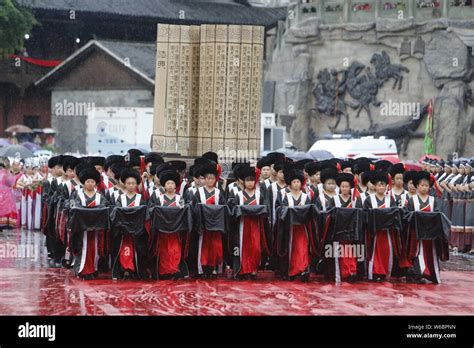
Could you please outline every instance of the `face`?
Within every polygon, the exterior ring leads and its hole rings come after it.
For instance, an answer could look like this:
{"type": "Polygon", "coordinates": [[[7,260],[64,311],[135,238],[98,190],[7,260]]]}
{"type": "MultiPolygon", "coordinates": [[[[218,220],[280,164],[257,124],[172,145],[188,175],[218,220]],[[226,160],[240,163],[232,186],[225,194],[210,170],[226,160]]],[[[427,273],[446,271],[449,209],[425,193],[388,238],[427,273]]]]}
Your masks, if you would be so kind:
{"type": "Polygon", "coordinates": [[[317,184],[321,183],[320,176],[320,172],[318,172],[320,171],[316,172],[313,176],[314,179],[317,184]]]}
{"type": "Polygon", "coordinates": [[[426,180],[420,180],[420,182],[418,184],[417,189],[419,193],[420,194],[424,195],[428,194],[430,188],[429,186],[429,182],[426,180]]]}
{"type": "Polygon", "coordinates": [[[264,180],[270,177],[271,173],[271,167],[267,166],[265,166],[261,168],[261,174],[260,174],[263,180],[264,180]]]}
{"type": "Polygon", "coordinates": [[[60,176],[64,173],[63,172],[62,166],[58,165],[54,166],[52,170],[52,174],[55,176],[60,176]]]}
{"type": "Polygon", "coordinates": [[[380,181],[378,182],[377,182],[375,186],[375,190],[378,195],[382,195],[386,193],[385,192],[387,185],[386,183],[380,181]]]}
{"type": "Polygon", "coordinates": [[[342,182],[340,186],[340,191],[342,195],[350,195],[351,193],[351,187],[349,183],[347,182],[342,182]]]}
{"type": "Polygon", "coordinates": [[[125,180],[125,187],[128,192],[135,192],[137,187],[137,182],[135,178],[131,177],[130,177],[125,180]]]}
{"type": "Polygon", "coordinates": [[[206,181],[204,177],[205,176],[201,176],[199,177],[200,185],[200,186],[204,186],[206,185],[206,181]]]}
{"type": "Polygon", "coordinates": [[[464,173],[465,175],[465,167],[460,167],[459,170],[459,174],[463,175],[464,173]]]}
{"type": "Polygon", "coordinates": [[[276,171],[275,170],[272,164],[271,169],[270,173],[271,171],[271,176],[275,178],[276,177],[277,177],[278,172],[276,171]]]}
{"type": "Polygon", "coordinates": [[[277,172],[277,179],[280,181],[284,181],[284,177],[283,170],[281,170],[277,172]]]}
{"type": "Polygon", "coordinates": [[[399,187],[403,187],[403,174],[396,174],[393,179],[394,185],[395,186],[399,187]]]}
{"type": "Polygon", "coordinates": [[[20,170],[20,164],[18,163],[13,163],[11,167],[13,172],[19,172],[20,170]]]}
{"type": "Polygon", "coordinates": [[[244,184],[246,189],[249,190],[253,190],[255,187],[256,183],[255,179],[248,177],[250,178],[245,178],[244,184]]]}
{"type": "Polygon", "coordinates": [[[407,186],[408,190],[411,194],[415,194],[416,192],[416,188],[413,184],[413,181],[411,180],[409,180],[407,186]]]}
{"type": "Polygon", "coordinates": [[[370,181],[367,183],[367,187],[369,191],[374,192],[375,190],[375,185],[373,185],[370,181]]]}
{"type": "Polygon", "coordinates": [[[76,175],[73,169],[69,168],[66,171],[66,175],[69,180],[70,178],[70,180],[75,178],[76,176],[76,175]]]}
{"type": "Polygon", "coordinates": [[[84,188],[88,191],[93,191],[96,186],[96,184],[95,180],[91,179],[87,179],[84,183],[84,188]]]}
{"type": "Polygon", "coordinates": [[[102,173],[104,170],[103,166],[99,165],[95,165],[95,169],[100,173],[102,173]]]}
{"type": "Polygon", "coordinates": [[[446,167],[444,168],[446,173],[449,174],[451,174],[452,170],[450,167],[446,167]]]}
{"type": "Polygon", "coordinates": [[[328,192],[335,192],[336,186],[336,181],[333,179],[328,179],[324,184],[325,190],[328,192]]]}
{"type": "Polygon", "coordinates": [[[171,193],[175,192],[176,188],[176,183],[172,180],[168,180],[167,182],[166,180],[165,186],[164,186],[167,193],[171,193]]]}
{"type": "Polygon", "coordinates": [[[290,188],[293,190],[300,190],[302,185],[301,181],[299,179],[295,179],[293,180],[292,180],[290,184],[290,188]]]}
{"type": "Polygon", "coordinates": [[[207,174],[204,179],[205,181],[205,185],[208,187],[214,187],[216,182],[216,176],[213,174],[207,174]]]}
{"type": "Polygon", "coordinates": [[[27,167],[26,170],[27,175],[31,175],[30,176],[34,174],[34,171],[32,167],[27,167]]]}
{"type": "Polygon", "coordinates": [[[349,167],[345,168],[343,170],[344,173],[352,173],[351,168],[349,167]]]}

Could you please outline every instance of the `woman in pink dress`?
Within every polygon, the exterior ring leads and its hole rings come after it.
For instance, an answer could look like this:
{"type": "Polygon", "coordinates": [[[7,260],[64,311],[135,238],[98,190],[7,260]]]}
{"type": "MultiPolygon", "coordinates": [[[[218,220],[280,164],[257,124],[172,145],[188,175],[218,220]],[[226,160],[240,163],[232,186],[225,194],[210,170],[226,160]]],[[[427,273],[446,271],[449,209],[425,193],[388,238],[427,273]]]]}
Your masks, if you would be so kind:
{"type": "Polygon", "coordinates": [[[7,228],[16,228],[18,221],[18,214],[13,193],[13,186],[15,183],[15,178],[9,171],[6,167],[4,163],[0,162],[0,230],[7,228]]]}

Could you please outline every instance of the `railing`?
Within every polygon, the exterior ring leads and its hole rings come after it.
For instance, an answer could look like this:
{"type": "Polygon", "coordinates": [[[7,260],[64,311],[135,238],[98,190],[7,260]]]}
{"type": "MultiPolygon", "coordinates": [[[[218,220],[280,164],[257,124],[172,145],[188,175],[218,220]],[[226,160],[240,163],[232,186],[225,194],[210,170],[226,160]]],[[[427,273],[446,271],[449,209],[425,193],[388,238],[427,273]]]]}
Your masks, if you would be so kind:
{"type": "Polygon", "coordinates": [[[277,29],[276,46],[281,47],[283,36],[288,29],[307,19],[319,17],[323,24],[362,23],[368,23],[373,22],[378,18],[406,19],[413,18],[419,22],[440,18],[459,19],[474,19],[474,5],[465,5],[468,0],[352,0],[319,0],[307,1],[297,0],[297,2],[288,6],[288,13],[285,21],[280,23],[277,29]]]}

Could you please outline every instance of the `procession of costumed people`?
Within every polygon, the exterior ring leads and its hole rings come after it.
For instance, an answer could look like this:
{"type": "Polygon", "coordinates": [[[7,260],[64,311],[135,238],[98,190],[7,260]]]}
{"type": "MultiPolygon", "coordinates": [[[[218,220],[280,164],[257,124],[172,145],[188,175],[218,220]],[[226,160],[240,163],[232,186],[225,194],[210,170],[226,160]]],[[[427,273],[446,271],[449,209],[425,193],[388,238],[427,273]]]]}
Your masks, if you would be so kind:
{"type": "Polygon", "coordinates": [[[252,165],[246,161],[233,163],[230,173],[224,178],[217,153],[208,152],[195,159],[192,166],[181,160],[165,161],[159,153],[144,153],[132,148],[126,155],[76,157],[69,155],[54,156],[48,160],[46,172],[38,160],[13,161],[12,165],[0,163],[1,226],[40,229],[45,234],[50,266],[70,268],[77,277],[88,280],[101,276],[116,279],[140,279],[219,278],[223,273],[236,279],[256,279],[262,272],[273,273],[278,279],[306,281],[317,279],[338,282],[355,282],[365,280],[377,282],[399,279],[416,283],[441,283],[440,262],[449,259],[449,251],[472,253],[474,184],[472,168],[474,161],[450,161],[423,159],[421,171],[406,170],[404,164],[366,158],[293,161],[282,153],[272,152],[252,165]],[[15,201],[15,192],[21,192],[19,210],[15,201]]]}

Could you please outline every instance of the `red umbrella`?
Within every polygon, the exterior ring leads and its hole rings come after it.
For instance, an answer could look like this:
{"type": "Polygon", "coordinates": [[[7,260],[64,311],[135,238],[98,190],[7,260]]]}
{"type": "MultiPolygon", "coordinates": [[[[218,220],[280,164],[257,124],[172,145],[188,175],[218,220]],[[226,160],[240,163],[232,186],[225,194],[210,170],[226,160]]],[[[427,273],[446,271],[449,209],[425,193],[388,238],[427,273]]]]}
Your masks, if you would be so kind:
{"type": "Polygon", "coordinates": [[[387,160],[391,162],[393,164],[400,163],[400,158],[399,160],[398,156],[382,156],[383,160],[387,160]]]}
{"type": "Polygon", "coordinates": [[[414,161],[410,161],[406,160],[408,161],[403,161],[403,163],[405,167],[406,171],[407,170],[421,171],[422,169],[422,165],[414,161]]]}

